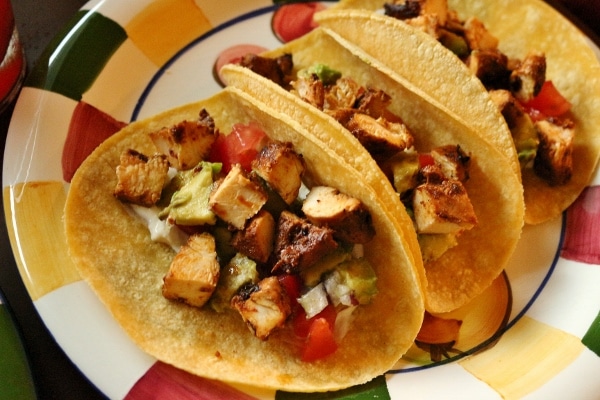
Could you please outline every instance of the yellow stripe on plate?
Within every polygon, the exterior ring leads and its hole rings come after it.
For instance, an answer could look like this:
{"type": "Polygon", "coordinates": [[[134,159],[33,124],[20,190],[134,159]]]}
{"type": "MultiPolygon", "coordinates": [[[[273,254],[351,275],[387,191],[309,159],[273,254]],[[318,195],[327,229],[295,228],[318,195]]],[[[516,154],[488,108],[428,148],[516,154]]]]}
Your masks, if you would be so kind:
{"type": "Polygon", "coordinates": [[[176,52],[195,39],[212,28],[211,24],[204,14],[192,0],[159,0],[152,3],[132,19],[125,27],[128,36],[142,52],[148,56],[153,63],[160,67],[173,56],[176,52]]]}
{"type": "Polygon", "coordinates": [[[489,385],[506,399],[515,399],[520,398],[534,391],[546,383],[575,360],[584,349],[581,339],[545,324],[524,316],[510,329],[505,333],[496,346],[486,351],[467,358],[460,363],[466,370],[489,385]]]}
{"type": "Polygon", "coordinates": [[[63,219],[63,211],[66,199],[66,189],[63,182],[29,182],[3,188],[4,207],[9,237],[20,274],[28,292],[34,301],[56,289],[81,279],[69,256],[66,243],[63,219]]]}

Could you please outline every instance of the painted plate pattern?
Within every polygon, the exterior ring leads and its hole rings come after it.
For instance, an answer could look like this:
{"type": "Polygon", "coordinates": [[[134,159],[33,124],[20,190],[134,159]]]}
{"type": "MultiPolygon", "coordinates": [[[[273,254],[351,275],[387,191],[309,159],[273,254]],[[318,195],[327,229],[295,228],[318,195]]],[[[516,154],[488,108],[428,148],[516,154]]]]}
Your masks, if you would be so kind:
{"type": "Polygon", "coordinates": [[[596,177],[561,219],[537,226],[528,226],[509,266],[489,290],[465,308],[443,318],[460,322],[461,338],[441,345],[417,343],[393,370],[367,384],[327,395],[296,394],[230,385],[193,376],[149,357],[134,345],[79,276],[65,246],[62,213],[71,177],[84,159],[97,145],[128,122],[211,95],[221,88],[213,67],[220,56],[251,46],[271,49],[311,28],[310,19],[314,11],[328,6],[326,2],[280,7],[268,0],[167,0],[124,2],[116,0],[92,1],[79,11],[49,46],[32,71],[18,100],[7,138],[3,174],[3,198],[10,239],[21,276],[38,312],[61,347],[81,370],[109,398],[139,399],[174,397],[180,399],[207,398],[248,399],[370,398],[555,398],[568,391],[570,398],[591,398],[599,393],[600,341],[600,178],[596,177]],[[486,320],[487,310],[500,302],[505,309],[498,319],[486,320]]]}

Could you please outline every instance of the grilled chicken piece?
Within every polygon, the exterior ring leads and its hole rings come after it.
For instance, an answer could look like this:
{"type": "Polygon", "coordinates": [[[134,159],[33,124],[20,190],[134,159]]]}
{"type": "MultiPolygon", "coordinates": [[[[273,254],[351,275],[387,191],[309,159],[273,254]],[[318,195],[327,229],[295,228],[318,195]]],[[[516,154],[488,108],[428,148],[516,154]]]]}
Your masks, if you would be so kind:
{"type": "Polygon", "coordinates": [[[113,194],[120,200],[148,207],[154,205],[160,198],[163,187],[167,179],[169,164],[165,155],[155,155],[150,158],[132,149],[123,152],[120,157],[120,164],[116,169],[116,173],[118,181],[113,194]]]}
{"type": "Polygon", "coordinates": [[[362,202],[355,198],[347,195],[334,188],[323,186],[316,186],[311,189],[303,204],[302,210],[310,222],[316,225],[323,226],[328,226],[335,231],[335,236],[343,241],[353,243],[366,243],[374,237],[375,233],[372,223],[371,215],[362,202]]]}
{"type": "Polygon", "coordinates": [[[481,50],[473,50],[467,58],[466,64],[474,75],[481,80],[481,81],[488,90],[492,89],[507,88],[510,75],[510,71],[508,68],[508,59],[506,55],[495,49],[486,50],[486,48],[481,50]]]}
{"type": "Polygon", "coordinates": [[[536,157],[534,161],[534,169],[536,174],[553,186],[565,184],[572,177],[573,164],[572,151],[573,153],[574,124],[571,120],[566,119],[562,121],[547,120],[537,121],[535,125],[540,141],[536,157]]]}
{"type": "Polygon", "coordinates": [[[187,170],[192,168],[208,156],[212,145],[218,136],[218,131],[215,130],[214,121],[205,109],[200,112],[198,121],[183,121],[171,127],[162,129],[148,134],[157,148],[162,154],[166,155],[171,166],[179,170],[187,170]]]}
{"type": "Polygon", "coordinates": [[[413,138],[407,127],[402,123],[393,123],[383,119],[375,119],[367,115],[356,112],[352,116],[347,122],[341,122],[359,141],[372,156],[378,161],[382,161],[401,151],[411,147],[413,143],[413,138]]]}
{"type": "Polygon", "coordinates": [[[362,86],[352,79],[348,77],[342,77],[337,80],[335,84],[328,87],[325,96],[323,109],[327,110],[331,110],[347,108],[354,108],[356,103],[364,95],[365,90],[362,86]]]}
{"type": "Polygon", "coordinates": [[[237,229],[243,229],[247,220],[255,215],[267,201],[268,197],[263,188],[246,177],[240,165],[236,163],[227,175],[215,185],[209,196],[209,206],[214,213],[223,220],[237,229]]]}
{"type": "Polygon", "coordinates": [[[162,293],[165,298],[183,302],[192,306],[201,307],[206,303],[214,291],[218,282],[220,267],[217,259],[216,246],[214,237],[207,233],[193,234],[175,256],[163,280],[162,293]]]}
{"type": "Polygon", "coordinates": [[[273,263],[272,272],[277,272],[282,271],[286,273],[293,273],[298,272],[310,266],[327,254],[338,248],[338,244],[334,238],[334,231],[330,228],[317,226],[304,219],[299,217],[288,211],[281,212],[277,225],[276,234],[273,256],[273,263]]]}
{"type": "Polygon", "coordinates": [[[272,215],[264,210],[260,210],[248,223],[244,230],[236,232],[233,238],[232,245],[237,251],[244,254],[253,260],[262,263],[267,262],[273,249],[274,238],[275,234],[275,221],[272,215]]]}
{"type": "Polygon", "coordinates": [[[430,153],[434,161],[441,169],[443,174],[448,178],[457,180],[464,182],[469,179],[468,169],[470,161],[470,157],[457,145],[447,145],[432,150],[430,153]]]}
{"type": "Polygon", "coordinates": [[[464,30],[465,38],[470,49],[473,50],[495,50],[498,48],[499,40],[489,32],[482,22],[474,16],[465,21],[464,26],[464,30]]]}
{"type": "Polygon", "coordinates": [[[388,111],[388,107],[391,103],[391,97],[383,91],[379,90],[367,89],[357,101],[354,108],[361,113],[366,114],[376,119],[383,118],[393,121],[399,121],[400,119],[388,111]]]}
{"type": "Polygon", "coordinates": [[[492,100],[504,118],[508,126],[511,130],[517,126],[520,119],[524,116],[524,111],[510,91],[503,89],[498,89],[496,90],[491,90],[489,93],[492,100]]]}
{"type": "Polygon", "coordinates": [[[522,102],[526,102],[534,98],[540,91],[546,79],[546,59],[544,53],[534,52],[530,52],[525,58],[512,72],[510,76],[510,85],[513,95],[522,102]]]}
{"type": "Polygon", "coordinates": [[[385,15],[398,19],[403,20],[409,19],[417,17],[421,14],[421,4],[424,0],[396,0],[391,3],[384,3],[384,9],[385,15]]]}
{"type": "Polygon", "coordinates": [[[473,228],[477,223],[477,219],[473,208],[465,188],[459,180],[445,180],[439,183],[428,182],[420,185],[414,191],[413,207],[417,229],[417,233],[432,234],[439,234],[456,233],[473,228]]]}
{"type": "Polygon", "coordinates": [[[323,83],[316,75],[311,75],[307,77],[300,77],[291,83],[293,89],[291,93],[294,93],[303,100],[319,110],[323,110],[325,103],[325,88],[323,83]]]}
{"type": "Polygon", "coordinates": [[[300,187],[302,183],[301,179],[306,167],[304,160],[301,155],[295,152],[291,143],[274,141],[263,148],[252,162],[252,168],[255,173],[268,183],[271,188],[276,191],[287,204],[291,204],[298,196],[300,187]]]}
{"type": "Polygon", "coordinates": [[[263,57],[258,55],[249,53],[242,57],[240,61],[240,65],[250,69],[254,72],[274,82],[283,87],[287,87],[289,83],[293,68],[292,54],[284,54],[276,58],[263,57]]]}
{"type": "Polygon", "coordinates": [[[287,318],[291,313],[290,300],[285,290],[280,284],[277,277],[273,276],[261,280],[258,284],[250,287],[250,290],[242,290],[241,293],[233,297],[231,301],[232,307],[238,311],[247,325],[257,338],[265,341],[275,328],[283,327],[287,318]]]}

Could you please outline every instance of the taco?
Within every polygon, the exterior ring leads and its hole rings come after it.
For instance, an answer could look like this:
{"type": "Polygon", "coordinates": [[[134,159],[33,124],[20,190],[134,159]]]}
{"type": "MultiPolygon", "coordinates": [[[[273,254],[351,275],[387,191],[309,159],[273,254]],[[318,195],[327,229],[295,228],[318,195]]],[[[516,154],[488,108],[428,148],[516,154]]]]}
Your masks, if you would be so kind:
{"type": "MultiPolygon", "coordinates": [[[[424,267],[421,276],[427,310],[434,313],[453,310],[463,305],[487,288],[503,269],[515,248],[523,225],[523,201],[520,181],[509,165],[508,159],[442,107],[438,107],[415,87],[400,84],[378,66],[376,60],[366,60],[338,41],[335,34],[322,29],[318,29],[279,48],[259,55],[249,55],[240,62],[247,67],[226,64],[219,72],[226,83],[240,88],[299,122],[353,166],[378,194],[382,203],[394,217],[396,225],[416,227],[418,241],[409,240],[410,246],[421,258],[415,264],[424,267]],[[356,129],[347,124],[347,116],[356,114],[356,110],[320,108],[301,94],[297,84],[307,75],[309,80],[321,75],[333,77],[331,85],[325,85],[329,94],[336,90],[347,94],[349,85],[374,99],[371,105],[379,111],[364,118],[376,130],[395,130],[394,137],[408,138],[404,150],[392,146],[389,153],[387,143],[370,147],[356,132],[364,133],[367,129],[356,129]],[[454,164],[440,154],[446,151],[456,160],[467,161],[469,179],[458,178],[459,183],[443,174],[453,188],[464,187],[465,195],[453,204],[456,208],[439,219],[457,218],[450,224],[440,223],[433,227],[419,220],[423,210],[436,201],[422,201],[418,179],[428,181],[428,164],[443,165],[445,159],[457,171],[466,166],[454,164]],[[293,64],[291,78],[278,83],[263,77],[270,75],[247,63],[246,58],[258,64],[293,64]],[[466,199],[472,207],[474,218],[462,201],[466,199]],[[413,217],[407,218],[407,210],[413,217]],[[289,88],[285,81],[291,81],[289,88]]],[[[365,104],[352,99],[351,104],[365,104]]]]}
{"type": "Polygon", "coordinates": [[[248,385],[301,392],[334,390],[366,382],[390,369],[412,344],[424,317],[423,301],[412,253],[373,189],[362,181],[359,173],[296,123],[235,88],[228,88],[210,98],[132,123],[100,145],[79,168],[72,181],[64,214],[69,251],[80,273],[140,349],[165,362],[197,375],[248,385]],[[235,148],[239,135],[255,141],[249,146],[235,148]],[[172,178],[164,178],[167,169],[172,178]]]}
{"type": "MultiPolygon", "coordinates": [[[[470,124],[483,128],[497,116],[482,118],[482,114],[490,111],[490,100],[501,113],[510,130],[519,159],[526,206],[525,223],[537,224],[557,217],[573,202],[589,182],[600,156],[600,115],[596,112],[600,87],[600,64],[582,33],[546,3],[536,0],[475,1],[441,0],[409,0],[405,1],[347,0],[315,16],[320,25],[330,28],[420,88],[470,124]],[[483,94],[489,90],[488,100],[483,94]]],[[[491,143],[498,145],[497,139],[485,134],[486,129],[477,129],[491,143]]]]}

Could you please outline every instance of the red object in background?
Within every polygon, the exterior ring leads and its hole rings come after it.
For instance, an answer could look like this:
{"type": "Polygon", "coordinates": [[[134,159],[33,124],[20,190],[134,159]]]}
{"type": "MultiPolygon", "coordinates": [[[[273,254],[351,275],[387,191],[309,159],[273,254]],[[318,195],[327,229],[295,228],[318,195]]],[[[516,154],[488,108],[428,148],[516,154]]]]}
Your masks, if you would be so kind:
{"type": "Polygon", "coordinates": [[[317,12],[326,9],[324,5],[317,2],[309,2],[307,3],[295,3],[283,5],[275,12],[271,23],[273,31],[280,40],[284,43],[291,41],[309,32],[317,26],[313,19],[313,15],[317,12]]]}
{"type": "Polygon", "coordinates": [[[15,98],[25,73],[25,64],[23,50],[19,40],[16,28],[11,4],[9,0],[0,0],[0,112],[2,112],[6,107],[15,98]]]}

